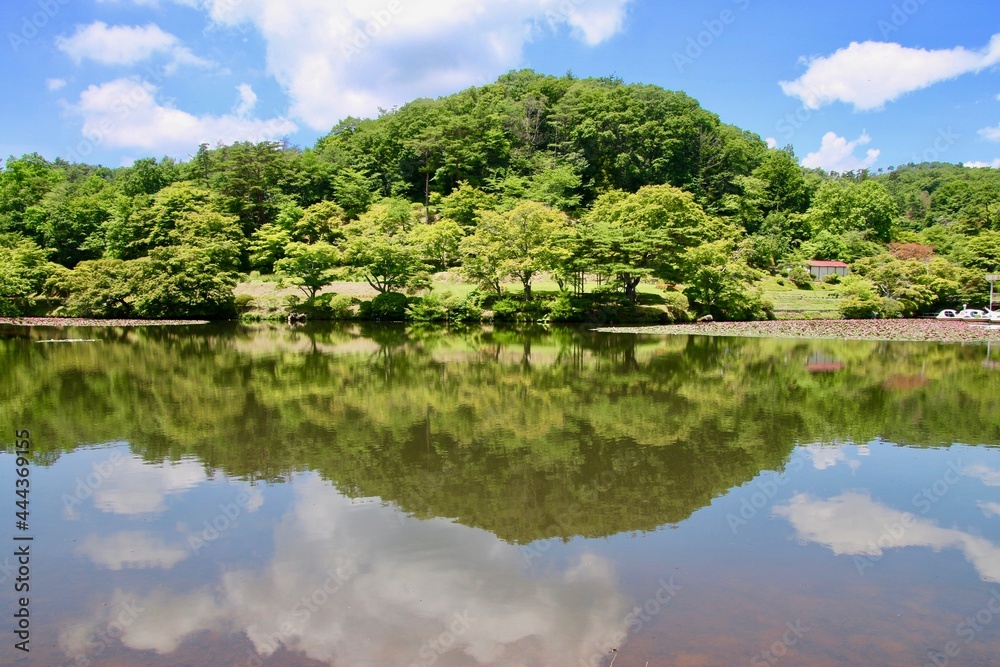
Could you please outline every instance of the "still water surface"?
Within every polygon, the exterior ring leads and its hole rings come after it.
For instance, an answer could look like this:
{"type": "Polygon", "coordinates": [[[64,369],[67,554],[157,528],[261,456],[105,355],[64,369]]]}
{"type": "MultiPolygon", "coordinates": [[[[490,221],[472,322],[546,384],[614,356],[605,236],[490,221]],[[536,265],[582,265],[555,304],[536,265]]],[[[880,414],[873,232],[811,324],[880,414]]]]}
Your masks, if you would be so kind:
{"type": "MultiPolygon", "coordinates": [[[[16,607],[9,557],[0,558],[5,624],[0,665],[275,666],[650,665],[990,665],[1000,657],[1000,373],[982,346],[607,335],[576,331],[435,333],[393,328],[212,327],[177,329],[23,329],[0,339],[0,401],[8,444],[16,428],[31,430],[31,653],[13,650],[12,618],[16,607]]],[[[0,493],[11,511],[0,523],[2,554],[13,552],[15,456],[0,453],[0,493]]]]}

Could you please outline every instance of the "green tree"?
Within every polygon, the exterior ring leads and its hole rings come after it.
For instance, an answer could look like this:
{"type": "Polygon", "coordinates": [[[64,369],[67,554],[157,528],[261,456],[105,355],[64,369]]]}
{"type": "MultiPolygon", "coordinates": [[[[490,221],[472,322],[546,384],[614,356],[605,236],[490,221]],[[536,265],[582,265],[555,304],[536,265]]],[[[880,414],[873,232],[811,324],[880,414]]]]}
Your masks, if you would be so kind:
{"type": "Polygon", "coordinates": [[[644,276],[652,276],[668,282],[682,283],[686,276],[684,257],[687,249],[731,235],[720,221],[709,217],[695,201],[692,195],[672,186],[646,186],[631,196],[621,192],[611,192],[599,198],[585,219],[582,242],[589,250],[594,269],[600,274],[611,277],[620,285],[630,300],[636,301],[636,288],[644,276]]]}
{"type": "Polygon", "coordinates": [[[136,259],[144,256],[153,248],[173,243],[172,236],[180,218],[185,215],[211,211],[212,191],[190,181],[174,183],[165,187],[151,197],[143,194],[130,198],[118,198],[110,216],[102,226],[106,258],[136,259]]]}
{"type": "Polygon", "coordinates": [[[31,240],[16,234],[0,234],[0,316],[8,317],[25,315],[29,312],[38,293],[42,291],[46,281],[56,270],[56,266],[47,261],[47,252],[31,240]]]}
{"type": "Polygon", "coordinates": [[[71,316],[105,318],[128,318],[136,316],[135,301],[137,293],[140,264],[138,260],[103,259],[80,262],[73,270],[58,274],[51,279],[50,284],[55,291],[66,296],[61,311],[71,316]]]}
{"type": "Polygon", "coordinates": [[[73,182],[65,181],[55,186],[43,199],[40,205],[31,210],[35,228],[41,232],[44,246],[52,249],[52,260],[67,267],[73,267],[77,262],[101,256],[104,252],[103,227],[112,217],[115,195],[105,179],[96,175],[91,175],[81,181],[73,182]]]}
{"type": "Polygon", "coordinates": [[[40,245],[44,245],[42,233],[30,220],[29,209],[38,206],[44,197],[58,184],[65,180],[65,176],[37,153],[23,155],[20,159],[8,158],[0,175],[0,232],[18,232],[34,240],[40,245]]]}
{"type": "Polygon", "coordinates": [[[420,248],[410,243],[409,233],[414,224],[414,216],[409,203],[404,199],[390,198],[376,204],[349,227],[347,239],[342,244],[345,262],[359,270],[367,282],[380,293],[384,293],[404,289],[417,289],[428,284],[427,272],[428,267],[422,260],[420,248]]]}
{"type": "Polygon", "coordinates": [[[773,317],[773,307],[752,284],[760,277],[755,271],[733,254],[733,243],[726,239],[690,248],[685,254],[684,260],[688,267],[684,294],[699,315],[711,315],[717,319],[755,320],[773,317]]]}
{"type": "Polygon", "coordinates": [[[964,242],[964,259],[967,266],[983,270],[985,272],[994,272],[1000,269],[1000,232],[985,230],[964,242]]]}
{"type": "Polygon", "coordinates": [[[772,212],[800,213],[805,211],[808,203],[808,194],[802,170],[790,148],[769,150],[757,168],[753,171],[753,176],[764,183],[762,202],[762,212],[765,216],[772,212]]]}
{"type": "Polygon", "coordinates": [[[420,248],[408,243],[405,235],[399,234],[391,235],[372,230],[348,239],[346,245],[345,258],[350,265],[358,268],[369,285],[380,293],[385,293],[405,289],[418,289],[427,286],[428,282],[426,275],[427,267],[422,260],[420,248]]]}
{"type": "Polygon", "coordinates": [[[499,202],[495,196],[473,187],[466,182],[462,182],[456,189],[442,199],[441,204],[441,211],[444,217],[456,221],[468,233],[474,232],[481,211],[497,210],[499,202]]]}
{"type": "Polygon", "coordinates": [[[284,248],[284,258],[275,262],[275,269],[278,274],[288,278],[292,283],[297,285],[307,297],[308,303],[312,304],[319,291],[334,280],[336,268],[341,260],[341,255],[337,248],[327,242],[319,242],[311,244],[292,242],[284,248]]]}
{"type": "Polygon", "coordinates": [[[223,212],[239,217],[244,234],[248,236],[267,223],[275,221],[282,205],[288,199],[283,194],[279,185],[285,177],[288,165],[282,154],[282,145],[276,142],[268,141],[259,143],[241,142],[219,148],[213,157],[214,170],[213,189],[219,193],[223,212]]]}
{"type": "Polygon", "coordinates": [[[189,245],[155,247],[148,257],[132,261],[137,267],[134,292],[135,311],[138,316],[151,319],[174,318],[224,319],[234,317],[236,312],[233,290],[237,283],[238,274],[228,266],[219,263],[218,254],[211,249],[189,245]]]}
{"type": "Polygon", "coordinates": [[[477,261],[474,257],[466,273],[473,280],[496,289],[502,276],[510,276],[520,281],[524,289],[525,300],[530,301],[532,297],[531,284],[538,272],[555,270],[571,253],[572,231],[565,215],[541,203],[526,201],[507,212],[483,212],[475,232],[463,244],[463,252],[468,256],[485,252],[495,254],[477,261]],[[480,268],[487,270],[479,273],[480,268]]]}
{"type": "Polygon", "coordinates": [[[867,180],[859,183],[844,179],[825,183],[816,194],[808,211],[807,216],[815,234],[825,230],[833,234],[841,234],[848,231],[869,232],[873,238],[887,243],[892,240],[892,224],[898,213],[896,204],[882,184],[873,180],[867,180]]]}
{"type": "Polygon", "coordinates": [[[133,197],[140,194],[152,195],[176,180],[178,176],[178,168],[172,159],[164,158],[159,164],[155,158],[143,158],[135,161],[131,167],[124,168],[116,177],[116,181],[122,194],[129,197],[133,197]]]}
{"type": "Polygon", "coordinates": [[[739,248],[739,254],[750,267],[767,271],[773,274],[778,270],[780,262],[790,251],[790,247],[788,239],[782,236],[769,234],[755,234],[748,237],[741,242],[739,248]]]}
{"type": "Polygon", "coordinates": [[[292,240],[292,235],[289,230],[275,223],[269,223],[257,230],[249,240],[249,256],[250,266],[268,274],[273,271],[276,262],[285,256],[285,249],[292,240]]]}
{"type": "Polygon", "coordinates": [[[293,238],[297,241],[309,244],[323,242],[334,244],[338,243],[346,237],[347,231],[345,227],[347,218],[344,209],[336,203],[331,201],[322,201],[306,208],[291,230],[293,238]]]}
{"type": "Polygon", "coordinates": [[[342,169],[333,178],[334,195],[333,200],[342,207],[348,219],[353,219],[369,209],[376,198],[370,181],[362,172],[351,169],[342,169]]]}
{"type": "Polygon", "coordinates": [[[459,265],[461,259],[460,244],[464,236],[463,229],[453,220],[445,218],[429,224],[419,224],[413,227],[409,233],[409,243],[421,249],[422,259],[436,271],[446,271],[459,265]]]}

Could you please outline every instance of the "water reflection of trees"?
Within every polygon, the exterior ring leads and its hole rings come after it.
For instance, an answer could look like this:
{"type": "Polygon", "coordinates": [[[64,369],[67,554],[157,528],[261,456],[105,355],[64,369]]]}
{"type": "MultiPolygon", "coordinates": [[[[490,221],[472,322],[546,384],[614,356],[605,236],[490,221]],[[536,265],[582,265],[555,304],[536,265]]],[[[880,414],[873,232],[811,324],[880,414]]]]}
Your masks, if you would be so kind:
{"type": "Polygon", "coordinates": [[[780,468],[794,443],[836,439],[864,442],[874,437],[915,445],[1000,442],[1000,380],[981,366],[983,348],[920,344],[618,336],[571,330],[524,332],[482,329],[453,333],[370,326],[288,328],[263,326],[178,329],[100,329],[57,333],[68,338],[100,338],[96,344],[39,345],[19,337],[0,341],[2,398],[13,423],[30,427],[40,452],[65,451],[79,445],[124,439],[148,459],[196,456],[209,468],[252,479],[279,481],[292,470],[316,469],[345,493],[379,497],[419,516],[448,516],[519,542],[548,537],[597,536],[679,522],[720,494],[765,469],[780,468]],[[811,373],[810,363],[820,357],[839,365],[830,373],[811,373]]]}

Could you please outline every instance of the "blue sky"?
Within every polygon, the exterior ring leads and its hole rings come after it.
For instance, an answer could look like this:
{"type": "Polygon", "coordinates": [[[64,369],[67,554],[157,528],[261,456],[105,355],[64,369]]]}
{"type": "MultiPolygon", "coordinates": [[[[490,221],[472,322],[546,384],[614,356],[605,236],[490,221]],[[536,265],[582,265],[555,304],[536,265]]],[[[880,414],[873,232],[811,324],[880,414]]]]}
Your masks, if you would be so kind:
{"type": "Polygon", "coordinates": [[[3,45],[0,157],[36,151],[47,157],[117,166],[145,156],[188,158],[202,142],[290,138],[293,143],[308,147],[346,115],[367,116],[417,97],[434,97],[492,81],[507,70],[525,67],[556,75],[609,76],[685,91],[727,122],[755,132],[779,146],[791,144],[804,165],[840,171],[936,160],[1000,168],[1000,5],[996,0],[844,0],[834,3],[749,0],[262,0],[12,0],[0,6],[3,45]]]}

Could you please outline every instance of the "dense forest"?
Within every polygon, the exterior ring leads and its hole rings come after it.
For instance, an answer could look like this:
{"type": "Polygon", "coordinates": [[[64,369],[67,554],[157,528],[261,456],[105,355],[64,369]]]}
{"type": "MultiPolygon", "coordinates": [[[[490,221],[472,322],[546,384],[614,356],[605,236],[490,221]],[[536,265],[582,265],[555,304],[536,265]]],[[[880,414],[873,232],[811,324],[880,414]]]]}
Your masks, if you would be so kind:
{"type": "Polygon", "coordinates": [[[0,316],[52,313],[99,317],[233,317],[250,305],[232,292],[248,274],[275,275],[301,288],[302,298],[288,301],[288,308],[330,318],[473,320],[488,312],[498,319],[591,319],[598,311],[619,319],[677,320],[706,314],[729,319],[765,318],[774,315],[758,284],[772,274],[804,286],[810,279],[802,264],[811,259],[848,261],[854,272],[839,285],[844,317],[911,316],[958,304],[986,302],[986,275],[1000,264],[1000,171],[934,163],[841,174],[801,168],[791,148],[771,148],[758,136],[722,122],[686,94],[617,80],[546,76],[528,70],[508,73],[494,83],[435,100],[417,100],[371,119],[344,119],[310,149],[274,142],[201,145],[187,161],[148,158],[114,169],[26,155],[8,159],[0,175],[0,316]],[[365,304],[323,289],[336,280],[366,281],[380,296],[365,304]],[[460,298],[427,290],[442,271],[478,288],[460,298]],[[531,288],[544,277],[560,289],[541,293],[531,288]],[[659,294],[639,293],[640,284],[657,286],[659,294]]]}

